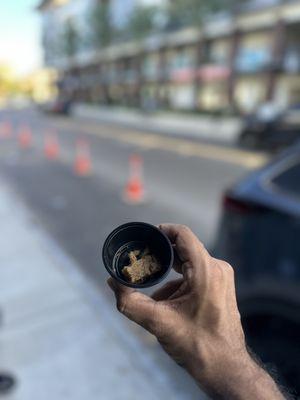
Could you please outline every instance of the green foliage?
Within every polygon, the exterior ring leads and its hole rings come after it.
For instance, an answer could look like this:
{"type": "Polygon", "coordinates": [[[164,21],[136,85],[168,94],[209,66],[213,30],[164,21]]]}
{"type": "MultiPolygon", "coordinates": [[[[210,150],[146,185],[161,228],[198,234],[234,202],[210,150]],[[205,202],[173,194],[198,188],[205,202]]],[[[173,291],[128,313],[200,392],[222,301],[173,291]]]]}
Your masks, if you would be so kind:
{"type": "Polygon", "coordinates": [[[22,92],[21,81],[14,75],[14,71],[7,65],[1,64],[0,62],[0,101],[12,95],[17,94],[22,92]]]}
{"type": "Polygon", "coordinates": [[[155,23],[155,16],[157,12],[157,7],[153,6],[147,6],[137,5],[134,9],[130,17],[126,28],[128,31],[130,36],[134,39],[139,39],[144,37],[151,33],[154,29],[155,23]]]}
{"type": "Polygon", "coordinates": [[[109,1],[98,0],[92,10],[90,18],[91,22],[92,33],[92,41],[95,46],[99,48],[109,45],[112,39],[113,33],[110,14],[109,5],[109,1]]]}
{"type": "Polygon", "coordinates": [[[63,35],[63,51],[68,57],[72,57],[76,55],[79,45],[79,41],[80,39],[79,34],[75,26],[73,21],[69,20],[68,20],[64,28],[63,35]]]}
{"type": "Polygon", "coordinates": [[[111,18],[110,7],[110,0],[96,0],[95,5],[91,12],[89,19],[91,30],[91,35],[88,40],[96,48],[106,47],[114,41],[124,41],[130,39],[141,39],[156,31],[173,30],[188,26],[202,27],[201,26],[207,17],[218,11],[230,11],[233,5],[235,5],[248,0],[169,0],[159,5],[144,5],[138,4],[131,14],[125,27],[119,29],[113,26],[111,18]]]}
{"type": "Polygon", "coordinates": [[[174,29],[179,28],[185,26],[201,26],[205,20],[207,16],[219,11],[226,11],[231,9],[233,5],[238,4],[238,0],[170,0],[167,4],[166,11],[168,19],[168,23],[169,27],[174,29]]]}

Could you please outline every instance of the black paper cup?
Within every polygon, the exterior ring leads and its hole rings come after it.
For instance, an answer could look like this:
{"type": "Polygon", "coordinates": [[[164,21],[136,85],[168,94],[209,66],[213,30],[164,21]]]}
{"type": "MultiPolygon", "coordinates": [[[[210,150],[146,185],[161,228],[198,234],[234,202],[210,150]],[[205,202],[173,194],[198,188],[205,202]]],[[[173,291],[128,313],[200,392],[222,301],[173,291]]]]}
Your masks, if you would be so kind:
{"type": "Polygon", "coordinates": [[[131,222],[120,226],[111,232],[105,241],[103,246],[102,253],[103,262],[105,267],[111,276],[119,282],[124,285],[135,288],[145,288],[153,286],[157,284],[163,280],[172,268],[174,257],[173,249],[170,241],[166,235],[156,227],[150,224],[142,222],[131,222]],[[135,250],[143,251],[148,247],[150,252],[156,257],[161,267],[160,271],[154,274],[142,283],[135,284],[128,281],[121,271],[129,262],[128,252],[135,250]]]}

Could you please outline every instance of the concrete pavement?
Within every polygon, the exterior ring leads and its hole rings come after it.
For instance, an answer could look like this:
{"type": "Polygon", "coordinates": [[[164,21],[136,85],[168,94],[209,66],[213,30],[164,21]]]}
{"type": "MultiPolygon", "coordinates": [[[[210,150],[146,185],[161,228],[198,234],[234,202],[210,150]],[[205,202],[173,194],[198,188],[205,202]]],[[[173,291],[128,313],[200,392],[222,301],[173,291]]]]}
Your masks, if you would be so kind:
{"type": "Polygon", "coordinates": [[[115,309],[84,275],[74,261],[67,256],[40,227],[34,217],[20,202],[15,193],[1,179],[0,186],[1,247],[0,252],[0,307],[3,313],[3,324],[0,329],[0,371],[4,369],[11,371],[16,375],[18,383],[14,391],[4,399],[16,400],[105,399],[127,400],[142,399],[146,400],[171,399],[199,399],[200,394],[193,395],[182,390],[170,376],[153,359],[150,350],[144,347],[115,309]]]}
{"type": "Polygon", "coordinates": [[[72,231],[72,244],[77,231],[74,223],[86,227],[84,239],[81,234],[78,240],[83,241],[88,234],[88,241],[75,249],[76,254],[85,248],[90,249],[85,256],[85,261],[92,254],[91,243],[110,230],[117,224],[131,220],[142,220],[154,223],[165,221],[175,221],[189,225],[207,246],[212,246],[220,213],[220,199],[225,189],[249,170],[266,162],[267,158],[262,154],[218,146],[204,145],[200,142],[152,134],[77,118],[49,117],[31,110],[3,112],[3,119],[10,118],[15,130],[25,122],[33,128],[33,151],[23,152],[18,149],[15,139],[2,141],[0,162],[3,172],[14,180],[36,212],[40,210],[43,218],[50,212],[50,229],[57,222],[63,233],[72,231]],[[128,160],[131,154],[139,152],[144,160],[144,170],[146,197],[146,203],[138,207],[127,207],[120,201],[123,189],[128,178],[128,160]],[[71,169],[74,157],[75,141],[83,136],[90,141],[94,176],[84,182],[73,178],[71,169]],[[45,134],[54,130],[57,134],[61,148],[60,159],[56,164],[46,162],[43,156],[43,142],[45,134]],[[55,205],[57,201],[62,203],[60,212],[55,205]],[[99,204],[105,204],[105,214],[99,204]],[[66,223],[73,228],[65,229],[66,223]]]}
{"type": "MultiPolygon", "coordinates": [[[[141,371],[150,358],[152,364],[159,365],[159,376],[164,376],[166,390],[171,387],[171,399],[177,399],[177,395],[187,399],[199,399],[199,390],[189,377],[166,356],[153,339],[117,314],[105,282],[106,274],[100,263],[99,246],[109,232],[120,223],[135,220],[141,220],[155,224],[164,221],[174,221],[189,225],[206,244],[212,243],[220,210],[219,201],[225,187],[261,162],[260,155],[216,146],[205,146],[201,143],[187,139],[173,138],[97,122],[79,118],[49,117],[29,109],[3,111],[0,115],[1,120],[9,120],[13,126],[11,138],[1,140],[0,163],[1,173],[27,204],[35,217],[64,250],[76,260],[76,267],[69,267],[69,271],[78,271],[98,288],[90,291],[90,284],[84,284],[83,294],[94,292],[91,303],[97,304],[98,293],[109,299],[110,311],[103,316],[105,321],[113,313],[125,326],[118,336],[123,337],[125,331],[142,342],[142,349],[134,352],[140,357],[146,354],[141,360],[141,371]],[[128,157],[138,151],[144,159],[146,202],[137,206],[131,206],[122,202],[122,192],[128,177],[128,157]],[[93,167],[93,175],[82,180],[73,174],[74,153],[76,140],[83,137],[90,142],[93,167]],[[61,150],[59,160],[51,162],[45,159],[43,152],[44,136],[54,130],[57,134],[61,150]],[[32,128],[33,137],[32,148],[25,150],[18,146],[18,128],[25,123],[32,128]]],[[[13,365],[6,362],[0,368],[13,369],[13,365]]],[[[62,252],[50,250],[51,256],[62,252]]],[[[52,245],[47,237],[47,248],[52,245]]],[[[87,282],[80,278],[76,282],[87,282]]],[[[63,262],[64,266],[71,263],[63,262]]]]}
{"type": "MultiPolygon", "coordinates": [[[[66,257],[48,237],[43,242],[48,251],[39,258],[59,257],[58,265],[63,265],[69,280],[75,276],[76,285],[96,310],[102,310],[102,301],[98,305],[98,294],[108,300],[108,312],[101,311],[100,326],[107,324],[111,315],[117,315],[118,337],[132,340],[129,352],[122,353],[121,359],[130,358],[133,353],[138,355],[138,371],[154,370],[159,366],[154,382],[163,379],[164,395],[174,399],[181,398],[189,400],[199,399],[199,390],[191,379],[164,354],[152,337],[123,318],[117,313],[105,281],[107,275],[100,262],[99,247],[109,232],[119,224],[134,220],[140,220],[155,224],[166,221],[188,224],[206,245],[212,245],[220,212],[220,199],[226,187],[245,173],[266,161],[265,155],[243,151],[224,146],[217,146],[195,140],[171,137],[99,122],[79,117],[71,118],[48,116],[31,109],[19,110],[3,110],[0,114],[0,120],[11,122],[12,130],[10,137],[1,139],[0,154],[0,172],[31,210],[32,214],[55,240],[77,263],[66,261],[66,257]],[[137,206],[129,205],[122,200],[123,189],[128,179],[128,158],[137,151],[144,159],[144,180],[146,192],[146,202],[137,206]],[[83,138],[90,143],[93,172],[90,177],[80,178],[74,175],[73,168],[76,141],[83,138]],[[45,160],[43,149],[45,137],[54,130],[60,145],[60,155],[58,160],[45,160]],[[25,150],[19,147],[18,129],[25,124],[32,129],[32,147],[25,150]],[[143,345],[136,350],[135,342],[143,345]]],[[[101,355],[97,346],[93,350],[84,330],[79,337],[73,330],[80,331],[82,323],[76,324],[77,319],[84,321],[84,316],[70,315],[66,312],[66,320],[76,319],[72,328],[65,327],[60,312],[57,324],[63,335],[84,342],[84,351],[92,353],[96,361],[83,361],[83,365],[88,365],[88,374],[83,372],[83,382],[91,374],[92,386],[99,390],[98,378],[102,373],[101,355]]],[[[22,343],[19,337],[10,343],[10,354],[0,362],[0,367],[16,373],[23,383],[24,378],[20,371],[19,362],[13,362],[15,342],[23,352],[30,338],[29,333],[22,343]]],[[[63,373],[66,365],[65,356],[54,353],[54,360],[52,364],[59,370],[65,383],[54,380],[55,386],[63,385],[61,390],[73,398],[73,382],[67,372],[66,379],[63,373]]],[[[82,373],[73,366],[76,352],[79,361],[82,354],[55,333],[51,323],[49,329],[60,348],[71,347],[65,354],[71,354],[71,374],[77,377],[82,373]]],[[[40,358],[31,373],[26,365],[24,375],[34,381],[40,370],[40,358]]],[[[39,351],[52,347],[47,337],[35,341],[38,345],[38,353],[47,358],[39,351]]],[[[44,373],[48,380],[53,379],[47,364],[44,373]]],[[[39,243],[45,235],[38,229],[39,243]]],[[[91,342],[98,343],[100,339],[93,335],[91,342]]],[[[90,325],[101,331],[95,320],[90,325]]],[[[152,389],[153,399],[161,398],[152,389]]],[[[44,332],[47,328],[47,320],[42,325],[44,332]]],[[[48,387],[43,381],[40,391],[48,387]]],[[[2,350],[0,329],[0,361],[2,350]]],[[[26,383],[28,390],[33,390],[30,383],[26,383]]],[[[114,361],[112,365],[113,374],[116,368],[114,361]]],[[[54,318],[51,306],[50,319],[54,318]]],[[[122,368],[126,370],[125,363],[121,362],[122,368]]],[[[83,325],[88,326],[89,317],[83,325]]],[[[22,324],[19,331],[24,332],[22,324]]],[[[11,335],[7,334],[6,343],[11,335]]],[[[0,309],[2,301],[0,292],[0,309]]],[[[31,358],[27,355],[25,361],[31,358]]],[[[57,398],[55,391],[53,398],[57,398]]]]}

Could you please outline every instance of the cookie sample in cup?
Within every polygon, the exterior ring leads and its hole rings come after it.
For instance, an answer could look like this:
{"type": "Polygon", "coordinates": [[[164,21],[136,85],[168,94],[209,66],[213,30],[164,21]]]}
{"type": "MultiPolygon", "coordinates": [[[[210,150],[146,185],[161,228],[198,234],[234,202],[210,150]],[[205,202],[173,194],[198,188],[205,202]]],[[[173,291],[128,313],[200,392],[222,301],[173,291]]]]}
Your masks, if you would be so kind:
{"type": "Polygon", "coordinates": [[[140,283],[144,282],[148,278],[160,271],[161,269],[159,262],[153,254],[151,254],[149,248],[146,248],[144,251],[138,250],[131,251],[128,253],[130,264],[122,269],[123,274],[129,282],[134,283],[140,283]]]}
{"type": "Polygon", "coordinates": [[[167,275],[173,264],[173,248],[167,236],[155,226],[142,222],[132,222],[120,226],[113,231],[107,238],[103,246],[102,254],[104,265],[110,275],[123,284],[132,287],[144,288],[152,286],[160,282],[167,275]]]}

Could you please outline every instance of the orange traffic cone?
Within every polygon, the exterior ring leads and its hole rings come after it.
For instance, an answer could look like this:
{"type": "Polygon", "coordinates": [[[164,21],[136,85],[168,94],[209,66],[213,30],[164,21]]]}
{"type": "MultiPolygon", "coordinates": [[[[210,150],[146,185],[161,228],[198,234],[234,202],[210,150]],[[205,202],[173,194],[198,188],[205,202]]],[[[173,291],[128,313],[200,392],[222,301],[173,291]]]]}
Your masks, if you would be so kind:
{"type": "Polygon", "coordinates": [[[129,179],[125,187],[123,195],[124,200],[128,203],[133,204],[137,204],[143,202],[145,196],[143,180],[143,162],[142,158],[138,155],[135,154],[130,156],[129,161],[129,179]]]}
{"type": "Polygon", "coordinates": [[[12,135],[12,126],[10,122],[9,121],[5,121],[0,124],[0,138],[3,139],[10,138],[12,135]]]}
{"type": "Polygon", "coordinates": [[[20,128],[18,137],[18,141],[20,148],[24,149],[28,149],[32,144],[32,133],[30,127],[26,126],[24,126],[20,128]]]}
{"type": "Polygon", "coordinates": [[[44,141],[44,154],[46,158],[50,160],[54,160],[58,158],[60,150],[59,147],[59,143],[57,137],[58,136],[54,133],[48,133],[50,134],[46,134],[44,141]]]}
{"type": "Polygon", "coordinates": [[[92,171],[92,167],[90,153],[90,149],[89,144],[86,140],[80,139],[76,141],[76,153],[74,167],[74,173],[78,176],[86,176],[90,175],[92,171]]]}

